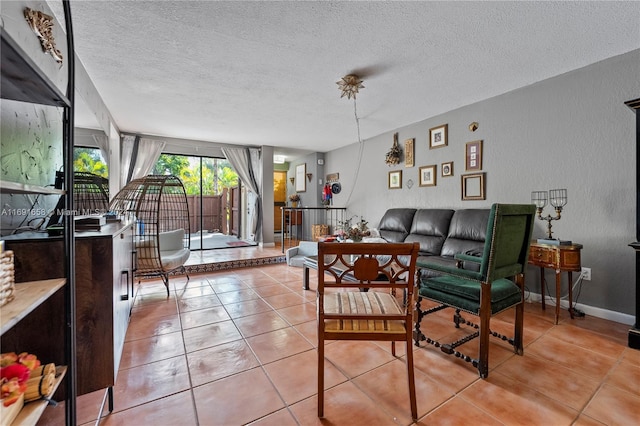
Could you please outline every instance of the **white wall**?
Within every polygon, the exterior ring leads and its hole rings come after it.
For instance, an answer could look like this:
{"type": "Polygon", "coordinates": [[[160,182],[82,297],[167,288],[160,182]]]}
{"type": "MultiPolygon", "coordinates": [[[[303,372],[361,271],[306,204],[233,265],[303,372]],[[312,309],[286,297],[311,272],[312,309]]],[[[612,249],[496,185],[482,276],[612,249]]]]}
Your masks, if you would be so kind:
{"type": "MultiPolygon", "coordinates": [[[[343,191],[334,197],[336,206],[346,206],[351,214],[363,215],[371,224],[377,224],[386,210],[392,207],[415,207],[470,208],[489,207],[492,202],[530,203],[530,191],[567,188],[569,200],[560,220],[553,223],[554,236],[583,244],[582,265],[592,268],[592,281],[584,283],[579,302],[592,306],[631,315],[635,314],[635,254],[627,245],[635,239],[635,157],[635,114],[622,102],[640,97],[640,49],[556,77],[365,140],[359,175],[354,181],[357,165],[358,143],[326,154],[326,173],[339,173],[343,191]],[[461,201],[461,176],[464,172],[465,143],[483,139],[483,170],[486,174],[486,201],[461,201]],[[392,144],[394,131],[398,131],[401,144],[408,138],[415,138],[415,166],[407,169],[403,163],[390,168],[385,165],[384,156],[392,144]],[[429,128],[448,123],[448,147],[429,150],[428,145],[429,128]],[[437,187],[418,187],[418,167],[437,163],[437,187]],[[403,170],[403,189],[386,189],[389,170],[403,170]],[[441,178],[440,164],[454,161],[454,177],[441,178]],[[480,124],[474,134],[467,129],[473,120],[480,124]],[[354,193],[347,206],[346,201],[352,188],[354,193]],[[406,184],[412,178],[414,185],[410,190],[406,184]]],[[[539,277],[537,269],[530,268],[526,284],[532,292],[539,292],[539,277]]],[[[538,221],[535,237],[544,237],[546,222],[538,221]]],[[[550,270],[545,278],[553,290],[554,279],[550,270]]],[[[363,128],[367,125],[367,117],[360,120],[363,128]]],[[[548,206],[543,215],[554,213],[548,206]]]]}

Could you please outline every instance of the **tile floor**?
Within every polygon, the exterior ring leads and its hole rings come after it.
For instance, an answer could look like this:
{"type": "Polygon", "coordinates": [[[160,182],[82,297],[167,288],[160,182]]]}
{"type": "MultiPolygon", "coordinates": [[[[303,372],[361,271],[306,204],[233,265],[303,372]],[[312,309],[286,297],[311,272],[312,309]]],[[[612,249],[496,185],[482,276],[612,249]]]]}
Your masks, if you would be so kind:
{"type": "MultiPolygon", "coordinates": [[[[208,273],[191,277],[188,283],[184,277],[172,277],[170,298],[160,281],[145,281],[138,289],[115,389],[115,410],[101,419],[100,425],[299,425],[322,424],[345,425],[411,425],[404,357],[393,358],[389,344],[366,342],[327,342],[325,421],[316,417],[316,345],[314,292],[301,290],[301,269],[278,264],[208,273]]],[[[526,304],[525,325],[525,355],[516,357],[502,342],[492,341],[489,379],[481,380],[470,365],[446,355],[431,346],[413,347],[420,424],[555,425],[628,425],[640,423],[640,351],[625,347],[628,326],[591,317],[571,320],[565,311],[558,326],[553,324],[553,308],[543,312],[539,304],[526,304]]],[[[95,424],[104,391],[78,397],[78,424],[95,424]]],[[[423,329],[434,335],[456,334],[446,310],[423,321],[423,329]]],[[[494,330],[508,331],[512,315],[502,314],[492,320],[494,330]]],[[[48,409],[40,424],[59,424],[61,409],[48,409]]]]}

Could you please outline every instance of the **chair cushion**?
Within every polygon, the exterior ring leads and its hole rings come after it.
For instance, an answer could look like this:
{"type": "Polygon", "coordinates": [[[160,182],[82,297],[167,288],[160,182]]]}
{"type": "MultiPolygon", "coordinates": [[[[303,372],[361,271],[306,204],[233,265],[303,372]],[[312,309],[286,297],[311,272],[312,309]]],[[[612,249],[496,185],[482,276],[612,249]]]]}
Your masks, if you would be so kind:
{"type": "Polygon", "coordinates": [[[184,242],[183,240],[185,232],[183,228],[159,233],[159,245],[161,251],[173,251],[182,250],[184,247],[184,242]]]}
{"type": "MultiPolygon", "coordinates": [[[[480,303],[480,290],[481,286],[479,282],[466,280],[451,276],[441,276],[422,280],[419,291],[419,295],[423,297],[477,314],[479,313],[480,303]]],[[[521,292],[517,285],[512,281],[508,279],[500,279],[492,282],[491,289],[491,297],[492,315],[521,302],[522,298],[521,292]]]]}
{"type": "Polygon", "coordinates": [[[190,249],[184,249],[169,251],[161,251],[160,254],[162,265],[163,272],[169,271],[177,268],[183,266],[190,256],[190,249]]]}
{"type": "MultiPolygon", "coordinates": [[[[343,313],[354,314],[403,314],[402,310],[393,296],[387,293],[369,291],[371,292],[350,292],[330,293],[324,294],[324,310],[326,314],[339,314],[343,313]]],[[[405,331],[404,321],[396,320],[355,320],[343,319],[337,320],[329,319],[325,321],[325,330],[335,332],[369,332],[373,331],[382,332],[391,332],[395,333],[405,331]]]]}

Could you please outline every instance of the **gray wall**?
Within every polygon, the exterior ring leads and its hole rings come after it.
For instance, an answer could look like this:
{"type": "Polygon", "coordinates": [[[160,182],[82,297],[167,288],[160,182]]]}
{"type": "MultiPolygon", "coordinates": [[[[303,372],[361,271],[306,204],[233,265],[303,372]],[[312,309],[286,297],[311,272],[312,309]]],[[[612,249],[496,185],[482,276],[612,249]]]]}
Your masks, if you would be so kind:
{"type": "MultiPolygon", "coordinates": [[[[579,302],[594,308],[626,314],[612,319],[629,321],[634,312],[635,276],[634,251],[626,245],[635,240],[635,115],[622,102],[640,97],[640,49],[478,103],[454,110],[364,141],[363,153],[357,178],[359,143],[326,153],[325,173],[339,173],[343,191],[334,197],[335,206],[346,206],[351,214],[363,215],[372,224],[377,224],[386,210],[392,207],[413,207],[472,208],[489,207],[492,202],[530,203],[530,191],[567,188],[569,198],[560,220],[553,223],[554,236],[583,244],[582,265],[592,268],[592,281],[584,282],[579,302]],[[461,201],[461,177],[464,173],[465,143],[483,139],[483,170],[486,174],[486,201],[461,201]],[[392,143],[396,131],[402,146],[405,139],[415,138],[415,167],[406,168],[404,163],[390,168],[384,164],[384,158],[392,143]],[[430,150],[428,146],[429,128],[448,123],[448,146],[430,150]],[[418,168],[437,163],[437,187],[418,187],[418,168]],[[387,190],[387,175],[390,170],[403,170],[403,189],[387,190]],[[454,177],[441,177],[441,162],[454,161],[454,177]],[[472,133],[467,127],[473,120],[479,123],[479,129],[472,133]],[[410,178],[415,184],[409,189],[406,184],[410,178]]],[[[539,293],[539,273],[530,267],[526,285],[532,292],[539,293]]],[[[546,222],[538,221],[534,237],[545,236],[546,222]]],[[[545,277],[552,291],[555,280],[549,271],[545,277]]],[[[366,95],[358,99],[360,109],[366,110],[366,95]]],[[[556,214],[547,206],[542,215],[556,214]]],[[[363,128],[367,125],[367,117],[360,120],[363,128]]]]}

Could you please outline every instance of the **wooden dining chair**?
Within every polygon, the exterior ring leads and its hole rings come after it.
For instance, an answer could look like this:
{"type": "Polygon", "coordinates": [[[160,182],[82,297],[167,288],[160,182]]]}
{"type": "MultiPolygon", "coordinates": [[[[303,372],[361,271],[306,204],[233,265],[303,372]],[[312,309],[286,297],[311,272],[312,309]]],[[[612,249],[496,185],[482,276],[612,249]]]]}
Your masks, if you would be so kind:
{"type": "Polygon", "coordinates": [[[324,417],[324,344],[326,340],[356,340],[391,341],[392,355],[396,356],[395,341],[404,341],[406,346],[406,359],[408,378],[411,414],[413,419],[417,420],[412,340],[413,322],[412,318],[413,296],[415,277],[415,266],[420,243],[327,243],[319,242],[318,248],[317,322],[318,326],[318,417],[324,417]],[[397,290],[402,290],[403,294],[396,294],[397,290]]]}

